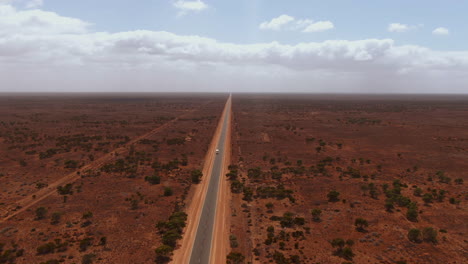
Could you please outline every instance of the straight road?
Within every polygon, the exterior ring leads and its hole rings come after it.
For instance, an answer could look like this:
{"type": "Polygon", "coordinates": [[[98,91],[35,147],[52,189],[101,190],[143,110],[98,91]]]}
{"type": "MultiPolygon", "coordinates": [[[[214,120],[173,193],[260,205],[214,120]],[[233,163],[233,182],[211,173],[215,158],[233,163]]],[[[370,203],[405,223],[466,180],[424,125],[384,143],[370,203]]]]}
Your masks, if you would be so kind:
{"type": "Polygon", "coordinates": [[[190,264],[209,264],[211,259],[212,251],[213,234],[215,223],[215,219],[218,202],[218,195],[221,177],[222,177],[225,168],[224,159],[226,148],[225,144],[228,133],[229,122],[231,113],[231,97],[230,97],[227,104],[220,136],[216,148],[219,149],[219,153],[215,155],[215,158],[211,172],[208,189],[206,195],[197,230],[190,258],[190,264]]]}

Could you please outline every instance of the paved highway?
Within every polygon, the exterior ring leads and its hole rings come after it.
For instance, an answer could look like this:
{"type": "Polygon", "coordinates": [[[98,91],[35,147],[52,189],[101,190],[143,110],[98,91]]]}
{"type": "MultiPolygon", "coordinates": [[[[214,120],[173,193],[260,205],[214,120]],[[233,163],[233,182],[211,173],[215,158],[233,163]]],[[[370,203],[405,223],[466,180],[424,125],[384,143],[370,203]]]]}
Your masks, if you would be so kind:
{"type": "Polygon", "coordinates": [[[223,163],[225,152],[225,144],[227,133],[228,122],[231,112],[231,103],[229,99],[229,104],[226,109],[220,137],[216,148],[219,149],[219,154],[215,154],[215,159],[212,170],[210,180],[199,223],[190,259],[190,264],[209,264],[212,245],[213,234],[215,219],[217,204],[217,197],[218,195],[220,178],[224,172],[223,163]]]}

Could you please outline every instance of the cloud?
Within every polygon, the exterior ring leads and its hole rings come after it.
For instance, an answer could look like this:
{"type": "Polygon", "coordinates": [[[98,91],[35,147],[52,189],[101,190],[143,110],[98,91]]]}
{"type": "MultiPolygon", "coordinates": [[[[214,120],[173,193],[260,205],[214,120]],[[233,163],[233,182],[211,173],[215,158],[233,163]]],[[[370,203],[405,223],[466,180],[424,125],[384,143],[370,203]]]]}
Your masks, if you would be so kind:
{"type": "Polygon", "coordinates": [[[398,33],[410,31],[411,27],[405,24],[395,23],[391,23],[390,25],[389,23],[388,30],[390,32],[398,32],[398,33]]]}
{"type": "Polygon", "coordinates": [[[329,21],[319,21],[315,22],[310,19],[302,19],[298,20],[291,16],[283,14],[278,17],[274,18],[270,21],[266,21],[260,24],[259,28],[262,30],[273,30],[277,31],[282,30],[294,30],[294,31],[298,30],[306,33],[315,32],[321,32],[329,30],[334,28],[334,24],[329,21]]]}
{"type": "Polygon", "coordinates": [[[445,36],[450,34],[449,30],[447,28],[441,27],[437,27],[439,28],[434,29],[432,33],[432,34],[441,36],[445,36]]]}
{"type": "Polygon", "coordinates": [[[0,5],[0,36],[9,36],[35,34],[43,34],[47,35],[52,34],[60,34],[67,33],[71,34],[76,33],[86,33],[90,24],[78,19],[60,16],[56,13],[39,10],[34,10],[18,11],[13,7],[9,5],[0,5]]]}
{"type": "Polygon", "coordinates": [[[415,45],[398,45],[391,39],[333,40],[318,42],[309,42],[287,45],[276,42],[247,44],[238,44],[222,42],[207,37],[179,35],[168,32],[142,30],[112,33],[92,31],[89,23],[78,19],[61,16],[55,13],[38,10],[17,10],[10,6],[0,6],[0,72],[7,77],[2,79],[1,91],[24,91],[39,90],[60,91],[65,88],[77,91],[111,91],[128,89],[149,91],[160,90],[190,90],[217,91],[226,89],[258,91],[259,87],[267,87],[269,91],[346,91],[388,92],[401,91],[417,92],[424,88],[428,91],[444,91],[448,87],[453,91],[466,91],[468,64],[468,51],[456,52],[442,52],[415,45]]]}
{"type": "Polygon", "coordinates": [[[179,9],[179,15],[184,15],[190,12],[199,12],[204,10],[208,8],[208,5],[204,3],[204,2],[200,0],[192,1],[185,1],[179,0],[175,2],[174,1],[173,6],[178,9],[179,9]]]}
{"type": "Polygon", "coordinates": [[[416,30],[425,26],[422,24],[414,25],[410,25],[398,23],[390,23],[387,29],[390,32],[398,33],[402,33],[407,32],[412,30],[416,30]]]}
{"type": "Polygon", "coordinates": [[[41,7],[43,4],[43,0],[31,0],[26,3],[26,8],[34,8],[41,7]]]}
{"type": "Polygon", "coordinates": [[[307,33],[312,32],[321,32],[333,29],[334,28],[334,24],[332,22],[328,21],[318,21],[307,26],[307,27],[302,31],[307,33]]]}
{"type": "Polygon", "coordinates": [[[279,30],[283,28],[286,25],[295,20],[295,18],[288,15],[280,15],[279,17],[275,18],[274,18],[270,21],[266,21],[260,24],[259,28],[263,30],[279,30]]]}

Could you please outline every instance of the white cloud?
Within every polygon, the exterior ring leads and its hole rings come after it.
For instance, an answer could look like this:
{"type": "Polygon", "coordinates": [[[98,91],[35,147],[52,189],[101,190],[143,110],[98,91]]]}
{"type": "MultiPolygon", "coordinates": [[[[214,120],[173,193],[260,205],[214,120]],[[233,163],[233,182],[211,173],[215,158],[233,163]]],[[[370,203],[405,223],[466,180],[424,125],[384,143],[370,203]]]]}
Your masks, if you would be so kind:
{"type": "Polygon", "coordinates": [[[435,29],[434,29],[432,33],[432,34],[437,35],[449,35],[450,33],[448,29],[443,27],[439,27],[435,29]]]}
{"type": "Polygon", "coordinates": [[[395,23],[391,23],[390,25],[389,23],[388,30],[390,32],[398,32],[398,33],[410,31],[411,27],[405,24],[395,23]]]}
{"type": "Polygon", "coordinates": [[[391,23],[390,25],[389,23],[387,30],[390,32],[398,33],[402,33],[410,31],[419,29],[425,26],[422,24],[414,25],[410,25],[398,23],[391,23]]]}
{"type": "Polygon", "coordinates": [[[85,91],[128,89],[150,91],[154,90],[231,89],[254,91],[259,87],[268,87],[269,91],[295,91],[347,91],[388,92],[401,91],[415,92],[425,88],[429,91],[444,91],[448,87],[453,91],[466,91],[468,64],[468,51],[458,52],[439,52],[421,46],[397,45],[392,39],[336,40],[301,43],[294,45],[286,45],[275,42],[268,43],[240,44],[220,42],[214,39],[197,36],[182,36],[167,32],[147,31],[143,30],[113,33],[91,31],[89,24],[78,19],[61,16],[55,13],[38,10],[17,10],[10,6],[0,6],[0,71],[3,75],[0,91],[37,90],[45,89],[59,91],[64,88],[85,91]]]}
{"type": "Polygon", "coordinates": [[[26,8],[34,8],[41,7],[43,4],[43,0],[31,0],[26,3],[26,8]]]}
{"type": "Polygon", "coordinates": [[[2,5],[0,8],[0,36],[4,35],[11,36],[24,34],[24,35],[37,33],[40,34],[54,34],[77,33],[85,33],[90,24],[78,19],[60,16],[56,13],[39,10],[34,10],[18,11],[13,7],[9,5],[2,5]]]}
{"type": "Polygon", "coordinates": [[[307,33],[312,32],[321,32],[333,29],[334,28],[334,24],[332,22],[328,21],[318,21],[307,26],[307,27],[302,31],[307,33]]]}
{"type": "Polygon", "coordinates": [[[270,21],[266,21],[260,24],[259,28],[263,30],[279,30],[283,28],[286,25],[290,23],[295,20],[295,18],[288,15],[280,15],[279,17],[275,18],[274,18],[270,21]]]}
{"type": "Polygon", "coordinates": [[[190,1],[185,1],[179,0],[175,2],[174,1],[173,6],[178,9],[179,9],[179,15],[184,15],[188,13],[189,12],[199,12],[204,10],[208,8],[208,5],[204,3],[204,2],[200,0],[190,1]]]}
{"type": "Polygon", "coordinates": [[[260,24],[259,28],[263,30],[273,30],[277,31],[282,30],[299,30],[306,33],[313,32],[320,32],[329,30],[334,28],[333,22],[327,21],[319,21],[315,22],[310,19],[300,19],[298,20],[291,16],[283,14],[278,17],[274,18],[270,21],[266,21],[260,24]]]}

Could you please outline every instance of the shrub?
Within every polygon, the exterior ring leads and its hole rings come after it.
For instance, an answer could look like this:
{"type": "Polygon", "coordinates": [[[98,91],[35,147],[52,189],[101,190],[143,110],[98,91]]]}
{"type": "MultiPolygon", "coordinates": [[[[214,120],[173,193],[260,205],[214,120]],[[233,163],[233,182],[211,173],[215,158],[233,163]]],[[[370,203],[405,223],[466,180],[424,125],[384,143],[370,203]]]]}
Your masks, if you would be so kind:
{"type": "Polygon", "coordinates": [[[408,236],[407,234],[408,239],[412,242],[420,242],[421,238],[421,231],[419,229],[413,228],[408,231],[408,236]]]}
{"type": "Polygon", "coordinates": [[[368,221],[362,218],[358,218],[354,220],[356,221],[355,222],[354,224],[356,227],[358,231],[363,232],[365,231],[364,227],[368,227],[368,221]]]}
{"type": "Polygon", "coordinates": [[[384,206],[385,206],[386,211],[391,212],[394,207],[393,202],[391,200],[387,199],[384,206]]]}
{"type": "Polygon", "coordinates": [[[164,196],[171,196],[173,195],[173,191],[171,187],[165,187],[164,190],[164,196]]]}
{"type": "Polygon", "coordinates": [[[421,188],[416,188],[413,193],[415,197],[416,196],[420,197],[421,196],[423,191],[422,190],[421,188]]]}
{"type": "Polygon", "coordinates": [[[234,193],[240,193],[242,192],[244,187],[243,183],[237,180],[235,180],[231,182],[231,191],[234,193]]]}
{"type": "Polygon", "coordinates": [[[350,247],[346,247],[342,249],[341,255],[344,259],[351,260],[354,256],[354,254],[351,248],[350,247]]]}
{"type": "Polygon", "coordinates": [[[167,263],[171,260],[170,256],[172,255],[173,247],[166,245],[162,245],[155,249],[156,258],[155,262],[159,264],[162,264],[167,263]]]}
{"type": "Polygon", "coordinates": [[[311,212],[313,219],[313,220],[317,222],[320,221],[320,217],[322,212],[322,210],[318,209],[313,209],[311,212]]]}
{"type": "Polygon", "coordinates": [[[230,235],[229,240],[230,240],[230,244],[231,248],[237,248],[239,244],[238,245],[237,237],[234,235],[230,235]]]}
{"type": "Polygon", "coordinates": [[[336,238],[334,239],[330,242],[330,243],[333,248],[338,248],[338,250],[341,250],[344,246],[345,245],[345,241],[341,238],[336,238]]]}
{"type": "Polygon", "coordinates": [[[437,243],[437,232],[434,228],[430,227],[427,227],[422,230],[422,239],[427,242],[437,243]]]}
{"type": "Polygon", "coordinates": [[[37,253],[38,255],[42,255],[52,253],[55,251],[56,246],[54,242],[49,242],[47,243],[42,245],[37,248],[37,253]]]}
{"type": "Polygon", "coordinates": [[[61,213],[59,212],[54,212],[53,214],[52,212],[51,219],[51,224],[56,225],[54,224],[58,224],[61,218],[61,213]]]}
{"type": "Polygon", "coordinates": [[[38,208],[37,208],[35,212],[36,214],[36,218],[37,220],[41,220],[45,218],[47,213],[47,209],[44,207],[40,207],[38,208]]]}
{"type": "Polygon", "coordinates": [[[145,181],[149,182],[152,185],[160,184],[160,180],[161,180],[159,176],[155,175],[151,175],[153,176],[147,176],[145,177],[145,181]]]}
{"type": "Polygon", "coordinates": [[[89,248],[88,247],[92,245],[92,238],[84,238],[86,239],[82,239],[79,243],[80,252],[81,251],[85,251],[89,248]]]}
{"type": "Polygon", "coordinates": [[[200,184],[201,178],[203,175],[203,173],[199,170],[193,170],[191,173],[191,177],[192,183],[198,184],[199,182],[200,184]]]}
{"type": "Polygon", "coordinates": [[[65,161],[65,168],[74,169],[76,169],[78,166],[78,162],[74,160],[69,160],[65,161]]]}
{"type": "Polygon", "coordinates": [[[422,198],[425,203],[427,204],[432,202],[433,198],[432,194],[428,193],[426,193],[422,196],[424,197],[422,198]]]}
{"type": "Polygon", "coordinates": [[[82,258],[82,259],[81,263],[84,264],[92,264],[94,260],[94,258],[97,256],[94,254],[85,254],[82,258]]]}
{"type": "Polygon", "coordinates": [[[408,209],[406,215],[407,219],[411,221],[416,222],[418,217],[418,208],[416,204],[414,203],[410,203],[410,206],[409,204],[408,209]]]}
{"type": "Polygon", "coordinates": [[[227,264],[240,264],[244,263],[245,259],[245,256],[242,255],[242,253],[236,252],[230,252],[227,256],[227,264]]]}
{"type": "Polygon", "coordinates": [[[82,219],[89,219],[93,217],[93,213],[90,211],[88,211],[84,213],[83,212],[82,219]]]}
{"type": "Polygon", "coordinates": [[[57,188],[57,192],[61,195],[72,195],[73,193],[73,189],[72,191],[73,184],[67,184],[64,186],[58,186],[57,188]]]}
{"type": "Polygon", "coordinates": [[[336,202],[339,201],[339,197],[340,193],[338,191],[334,190],[330,191],[327,195],[328,201],[332,202],[336,202]]]}

